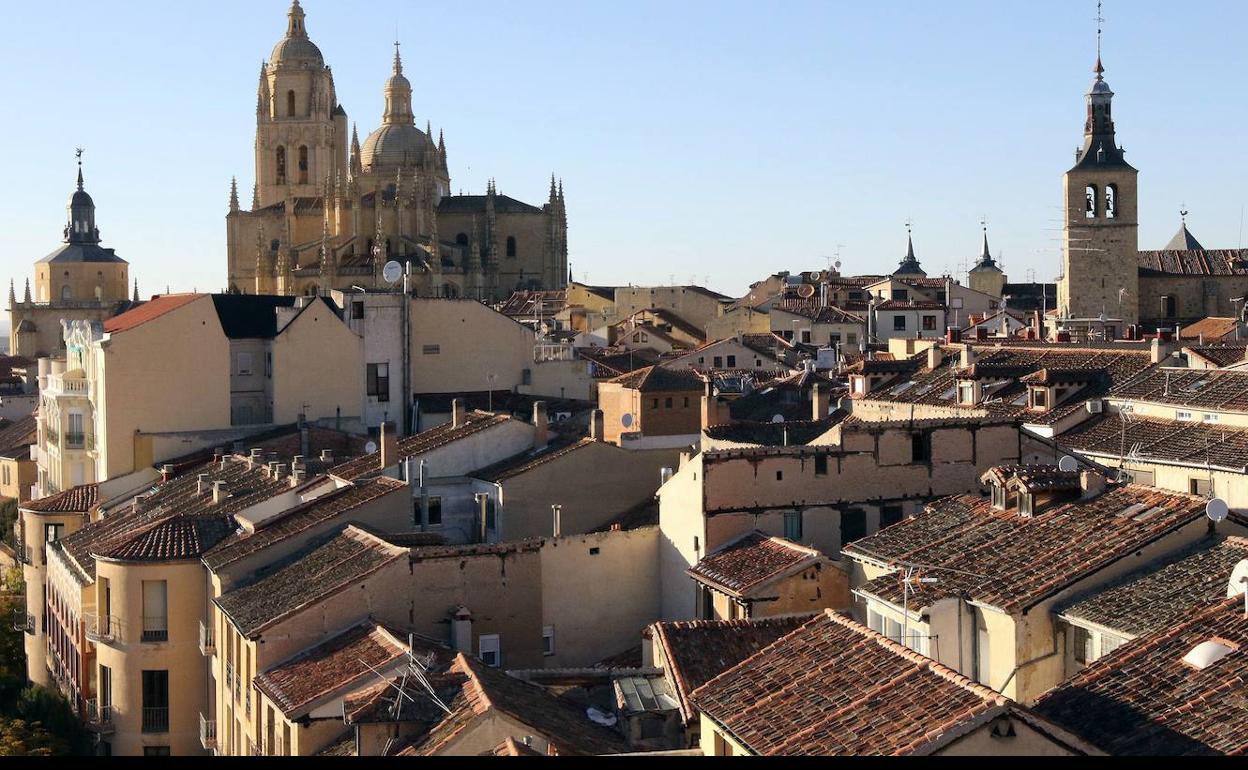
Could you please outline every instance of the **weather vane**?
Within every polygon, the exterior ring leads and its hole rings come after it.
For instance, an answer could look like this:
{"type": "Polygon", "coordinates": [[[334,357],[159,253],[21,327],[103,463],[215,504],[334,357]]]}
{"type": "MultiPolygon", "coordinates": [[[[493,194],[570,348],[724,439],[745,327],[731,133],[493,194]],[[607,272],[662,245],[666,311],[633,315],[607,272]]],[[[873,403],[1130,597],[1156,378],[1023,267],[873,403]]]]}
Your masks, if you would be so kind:
{"type": "Polygon", "coordinates": [[[1098,59],[1100,58],[1102,51],[1102,43],[1103,27],[1105,20],[1103,16],[1103,0],[1098,0],[1097,7],[1097,16],[1095,20],[1097,23],[1097,43],[1098,59]]]}
{"type": "Polygon", "coordinates": [[[80,167],[82,162],[82,157],[85,152],[85,148],[78,147],[75,151],[76,158],[80,167]]]}

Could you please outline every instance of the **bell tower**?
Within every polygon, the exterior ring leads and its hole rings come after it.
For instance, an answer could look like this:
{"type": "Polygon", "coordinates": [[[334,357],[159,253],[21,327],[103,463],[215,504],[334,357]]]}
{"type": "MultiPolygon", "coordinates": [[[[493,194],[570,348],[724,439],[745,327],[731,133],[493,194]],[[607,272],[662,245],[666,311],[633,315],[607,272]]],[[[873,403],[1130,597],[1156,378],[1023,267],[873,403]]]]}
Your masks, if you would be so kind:
{"type": "Polygon", "coordinates": [[[1058,286],[1059,311],[1065,319],[1095,319],[1103,316],[1121,320],[1123,325],[1137,324],[1139,319],[1138,171],[1125,160],[1124,152],[1117,144],[1112,107],[1114,94],[1105,80],[1098,39],[1098,53],[1094,81],[1088,95],[1084,142],[1075,165],[1064,177],[1064,223],[1063,274],[1058,286]]]}
{"type": "Polygon", "coordinates": [[[346,168],[348,134],[347,115],[337,101],[332,72],[325,64],[321,51],[308,36],[305,13],[298,0],[293,0],[288,16],[286,36],[275,46],[269,61],[261,67],[257,100],[256,170],[258,205],[264,207],[295,197],[318,197],[326,177],[333,177],[346,168]]]}

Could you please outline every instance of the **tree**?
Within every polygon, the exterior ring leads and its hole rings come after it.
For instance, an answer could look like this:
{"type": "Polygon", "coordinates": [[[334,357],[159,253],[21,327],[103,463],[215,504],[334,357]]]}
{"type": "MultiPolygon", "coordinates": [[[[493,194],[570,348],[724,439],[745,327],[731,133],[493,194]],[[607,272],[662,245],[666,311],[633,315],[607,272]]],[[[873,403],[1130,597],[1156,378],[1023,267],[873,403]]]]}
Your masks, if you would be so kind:
{"type": "Polygon", "coordinates": [[[70,753],[70,747],[62,740],[38,723],[30,723],[24,720],[0,717],[0,756],[63,756],[70,753]]]}
{"type": "Polygon", "coordinates": [[[26,684],[26,665],[24,632],[16,628],[18,613],[24,622],[25,616],[25,607],[21,592],[16,594],[0,594],[0,714],[10,714],[14,711],[19,694],[26,684]]]}
{"type": "Polygon", "coordinates": [[[0,539],[12,546],[16,546],[16,540],[14,530],[14,526],[18,516],[18,501],[13,499],[4,499],[0,504],[0,539]]]}

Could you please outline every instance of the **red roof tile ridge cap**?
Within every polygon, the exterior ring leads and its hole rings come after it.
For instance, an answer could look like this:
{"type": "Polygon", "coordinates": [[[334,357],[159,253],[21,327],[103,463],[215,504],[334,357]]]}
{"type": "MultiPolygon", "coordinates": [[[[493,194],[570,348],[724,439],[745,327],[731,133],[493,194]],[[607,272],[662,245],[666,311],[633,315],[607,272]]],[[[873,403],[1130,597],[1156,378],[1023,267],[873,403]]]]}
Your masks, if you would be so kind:
{"type": "Polygon", "coordinates": [[[455,664],[452,668],[459,667],[461,673],[464,673],[474,692],[474,696],[471,701],[470,706],[474,714],[480,715],[497,707],[489,696],[488,692],[482,683],[472,661],[462,651],[457,657],[455,664]]]}
{"type": "Polygon", "coordinates": [[[709,688],[719,680],[736,670],[761,658],[773,648],[787,640],[791,637],[814,626],[823,620],[825,616],[821,614],[815,616],[788,634],[780,637],[771,644],[760,649],[752,655],[747,657],[736,665],[724,671],[704,684],[690,695],[690,701],[696,700],[697,693],[704,689],[709,688]]]}
{"type": "Polygon", "coordinates": [[[668,624],[659,622],[655,625],[664,659],[665,664],[664,668],[665,678],[670,676],[678,696],[682,718],[686,724],[692,721],[695,711],[689,699],[692,694],[689,690],[688,683],[684,676],[683,670],[676,666],[672,652],[672,646],[667,634],[668,624]]]}

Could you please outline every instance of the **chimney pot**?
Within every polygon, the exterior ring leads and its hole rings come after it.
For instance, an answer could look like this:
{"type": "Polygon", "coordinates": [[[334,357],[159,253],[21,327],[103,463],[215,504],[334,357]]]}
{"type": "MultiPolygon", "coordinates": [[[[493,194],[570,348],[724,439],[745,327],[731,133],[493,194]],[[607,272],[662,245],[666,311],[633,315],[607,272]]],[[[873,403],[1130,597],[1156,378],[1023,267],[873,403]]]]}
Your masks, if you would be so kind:
{"type": "Polygon", "coordinates": [[[399,463],[398,438],[396,425],[389,421],[380,426],[380,470],[385,470],[399,463]]]}
{"type": "Polygon", "coordinates": [[[456,428],[461,427],[465,424],[467,414],[464,400],[461,398],[452,400],[452,427],[456,428]]]}
{"type": "Polygon", "coordinates": [[[597,409],[592,412],[590,437],[595,441],[605,441],[605,414],[601,409],[597,409]]]}
{"type": "Polygon", "coordinates": [[[332,464],[334,457],[332,450],[326,449],[321,452],[320,458],[322,462],[328,464],[332,464]]]}
{"type": "Polygon", "coordinates": [[[198,474],[196,490],[197,495],[202,495],[210,489],[209,480],[209,474],[198,474]]]}
{"type": "Polygon", "coordinates": [[[163,482],[168,482],[173,476],[175,472],[175,466],[168,464],[162,466],[161,474],[163,482]]]}
{"type": "Polygon", "coordinates": [[[215,481],[212,486],[213,504],[218,505],[228,498],[225,487],[225,482],[221,481],[215,481]]]}
{"type": "Polygon", "coordinates": [[[540,401],[534,403],[533,408],[533,423],[535,427],[534,449],[539,451],[546,448],[549,444],[549,420],[546,402],[540,401]]]}

